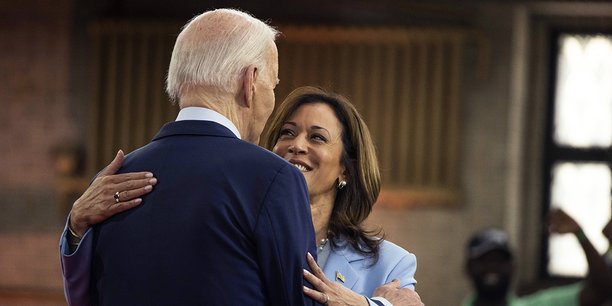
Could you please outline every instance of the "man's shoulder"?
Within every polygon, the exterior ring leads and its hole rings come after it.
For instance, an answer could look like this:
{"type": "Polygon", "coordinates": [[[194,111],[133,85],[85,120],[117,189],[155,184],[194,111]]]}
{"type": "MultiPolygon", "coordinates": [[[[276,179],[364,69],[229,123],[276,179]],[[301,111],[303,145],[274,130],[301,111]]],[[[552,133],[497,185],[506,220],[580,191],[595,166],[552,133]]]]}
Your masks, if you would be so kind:
{"type": "Polygon", "coordinates": [[[297,181],[303,181],[303,176],[298,169],[276,154],[266,149],[244,141],[239,141],[239,143],[234,143],[231,152],[233,153],[223,153],[225,158],[231,159],[232,168],[239,170],[244,174],[250,173],[263,178],[275,177],[292,182],[297,181]]]}
{"type": "Polygon", "coordinates": [[[273,166],[277,168],[282,168],[291,165],[282,158],[276,154],[268,150],[257,145],[253,144],[243,141],[238,141],[236,144],[239,155],[235,157],[243,162],[249,163],[253,163],[254,166],[264,167],[268,167],[273,166]]]}

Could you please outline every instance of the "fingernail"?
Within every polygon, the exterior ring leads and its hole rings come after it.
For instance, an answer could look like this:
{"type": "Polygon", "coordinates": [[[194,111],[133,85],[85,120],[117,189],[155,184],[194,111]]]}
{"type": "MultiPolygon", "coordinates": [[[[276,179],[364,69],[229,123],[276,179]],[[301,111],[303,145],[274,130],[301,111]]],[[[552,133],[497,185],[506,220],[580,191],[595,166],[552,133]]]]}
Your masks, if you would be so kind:
{"type": "Polygon", "coordinates": [[[310,252],[307,252],[307,256],[311,259],[314,259],[312,255],[311,256],[310,252]]]}
{"type": "Polygon", "coordinates": [[[149,178],[154,176],[153,175],[153,174],[149,172],[145,174],[145,177],[149,178]]]}
{"type": "Polygon", "coordinates": [[[138,204],[142,202],[142,199],[140,198],[138,198],[134,200],[136,204],[137,203],[138,204]]]}
{"type": "Polygon", "coordinates": [[[304,275],[310,274],[310,272],[308,270],[304,269],[303,270],[304,275]]]}
{"type": "Polygon", "coordinates": [[[157,183],[157,179],[155,178],[153,178],[149,180],[149,183],[152,184],[156,184],[157,183]]]}
{"type": "Polygon", "coordinates": [[[150,185],[148,185],[143,188],[145,189],[143,190],[148,191],[152,190],[153,187],[150,185]]]}

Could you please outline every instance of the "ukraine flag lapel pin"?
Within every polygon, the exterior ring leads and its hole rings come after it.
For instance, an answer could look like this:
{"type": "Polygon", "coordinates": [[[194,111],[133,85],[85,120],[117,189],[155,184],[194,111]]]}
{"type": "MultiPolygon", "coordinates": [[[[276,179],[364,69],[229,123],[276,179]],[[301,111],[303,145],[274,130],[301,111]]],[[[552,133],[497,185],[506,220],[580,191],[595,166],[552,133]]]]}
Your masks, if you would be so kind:
{"type": "Polygon", "coordinates": [[[344,275],[343,275],[338,271],[336,271],[336,280],[338,280],[344,283],[345,282],[345,278],[344,275]]]}

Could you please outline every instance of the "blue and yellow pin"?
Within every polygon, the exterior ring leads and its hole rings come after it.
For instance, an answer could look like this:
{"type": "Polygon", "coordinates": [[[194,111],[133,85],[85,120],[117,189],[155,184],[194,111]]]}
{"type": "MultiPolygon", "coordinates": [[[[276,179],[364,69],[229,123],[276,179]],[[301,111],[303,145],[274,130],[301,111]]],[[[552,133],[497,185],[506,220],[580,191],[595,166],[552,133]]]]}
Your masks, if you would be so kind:
{"type": "Polygon", "coordinates": [[[345,278],[344,275],[343,275],[338,271],[336,271],[336,276],[335,274],[336,280],[338,280],[344,283],[345,282],[345,278]]]}

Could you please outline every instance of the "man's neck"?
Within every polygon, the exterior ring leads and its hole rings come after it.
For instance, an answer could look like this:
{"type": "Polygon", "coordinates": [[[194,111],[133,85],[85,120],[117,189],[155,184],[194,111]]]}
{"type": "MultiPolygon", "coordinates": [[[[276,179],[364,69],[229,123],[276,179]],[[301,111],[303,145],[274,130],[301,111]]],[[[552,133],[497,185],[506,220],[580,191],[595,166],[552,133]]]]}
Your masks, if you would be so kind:
{"type": "Polygon", "coordinates": [[[180,98],[179,105],[181,109],[188,107],[200,107],[207,108],[213,110],[222,115],[232,120],[231,115],[233,113],[232,108],[232,101],[226,97],[219,95],[195,94],[185,95],[180,98]]]}
{"type": "Polygon", "coordinates": [[[188,107],[201,107],[210,109],[224,116],[232,122],[243,137],[243,140],[249,140],[244,138],[248,133],[248,127],[245,122],[244,117],[240,112],[238,103],[235,101],[235,97],[230,94],[211,94],[207,91],[202,91],[197,93],[191,93],[181,96],[179,104],[181,109],[188,107]]]}

